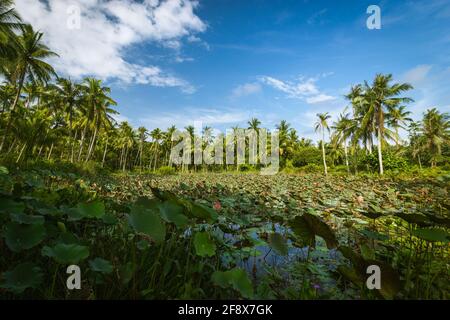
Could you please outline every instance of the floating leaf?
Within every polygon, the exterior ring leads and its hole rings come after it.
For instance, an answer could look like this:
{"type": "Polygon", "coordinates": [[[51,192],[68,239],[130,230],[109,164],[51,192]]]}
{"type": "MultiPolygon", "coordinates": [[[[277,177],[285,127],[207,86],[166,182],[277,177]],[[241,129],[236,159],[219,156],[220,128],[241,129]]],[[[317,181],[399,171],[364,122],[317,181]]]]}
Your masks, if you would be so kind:
{"type": "Polygon", "coordinates": [[[52,247],[44,246],[41,252],[43,256],[51,257],[56,261],[61,264],[76,264],[81,261],[85,259],[89,256],[89,251],[88,247],[75,244],[71,244],[59,243],[52,247]]]}
{"type": "Polygon", "coordinates": [[[43,274],[41,268],[30,262],[26,262],[18,265],[13,270],[7,271],[3,273],[4,282],[0,283],[0,288],[6,289],[16,294],[20,294],[24,292],[27,288],[37,288],[42,282],[43,278],[43,274]]]}
{"type": "Polygon", "coordinates": [[[218,215],[216,211],[213,209],[208,207],[201,204],[191,202],[191,204],[189,207],[190,212],[194,217],[206,220],[209,222],[213,222],[217,220],[218,215]]]}
{"type": "Polygon", "coordinates": [[[281,234],[277,233],[270,233],[269,236],[268,242],[271,248],[275,250],[275,252],[279,254],[279,255],[286,256],[288,253],[288,249],[286,240],[281,234]]]}
{"type": "Polygon", "coordinates": [[[380,241],[385,241],[389,239],[389,238],[387,235],[379,233],[379,232],[368,230],[370,229],[364,229],[359,231],[362,234],[366,237],[370,239],[372,239],[380,241]]]}
{"type": "Polygon", "coordinates": [[[6,243],[9,248],[14,252],[18,252],[22,250],[29,249],[37,245],[44,239],[45,235],[45,227],[41,224],[31,224],[29,225],[19,224],[15,222],[11,222],[6,225],[5,236],[6,243]]]}
{"type": "Polygon", "coordinates": [[[249,278],[247,274],[243,269],[239,268],[235,268],[228,271],[223,272],[219,271],[215,271],[212,276],[212,281],[217,285],[223,288],[232,288],[238,291],[245,298],[253,298],[253,290],[252,283],[249,278]]]}
{"type": "Polygon", "coordinates": [[[96,258],[92,260],[89,260],[89,263],[90,269],[96,272],[104,273],[105,274],[109,274],[113,272],[113,267],[111,263],[107,260],[100,258],[96,258]]]}
{"type": "Polygon", "coordinates": [[[134,205],[131,209],[131,213],[128,220],[130,224],[134,229],[137,233],[143,233],[149,236],[157,243],[164,241],[166,232],[166,228],[159,215],[154,211],[143,207],[139,205],[134,205]]]}
{"type": "Polygon", "coordinates": [[[196,252],[196,254],[202,257],[208,256],[210,257],[214,255],[216,251],[216,246],[214,242],[212,240],[207,232],[199,232],[195,234],[194,239],[194,245],[196,252]]]}
{"type": "Polygon", "coordinates": [[[422,228],[414,230],[413,230],[412,234],[421,239],[431,242],[442,242],[446,243],[450,242],[450,234],[444,230],[440,229],[432,228],[422,228]]]}
{"type": "Polygon", "coordinates": [[[427,216],[420,214],[413,213],[409,214],[406,214],[401,212],[397,212],[396,215],[401,218],[407,222],[412,224],[416,224],[422,227],[428,226],[431,225],[431,224],[427,216]]]}

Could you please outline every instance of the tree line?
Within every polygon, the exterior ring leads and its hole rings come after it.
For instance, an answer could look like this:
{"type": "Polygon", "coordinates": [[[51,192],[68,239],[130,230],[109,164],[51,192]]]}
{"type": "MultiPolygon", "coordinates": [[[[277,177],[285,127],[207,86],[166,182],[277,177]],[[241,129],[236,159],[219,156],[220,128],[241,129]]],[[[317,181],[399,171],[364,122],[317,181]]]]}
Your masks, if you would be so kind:
{"type": "MultiPolygon", "coordinates": [[[[150,131],[143,127],[135,129],[127,122],[116,122],[113,118],[117,104],[111,96],[111,89],[103,84],[101,80],[90,77],[77,81],[60,77],[47,60],[59,56],[44,44],[44,33],[34,30],[32,26],[24,23],[16,11],[12,0],[1,0],[0,5],[0,73],[2,80],[0,87],[0,153],[3,160],[19,164],[31,160],[39,159],[77,163],[93,163],[115,170],[156,170],[167,167],[174,167],[170,160],[170,153],[176,141],[172,141],[172,135],[177,129],[174,125],[164,130],[157,128],[150,131]]],[[[342,166],[349,172],[369,169],[376,170],[381,174],[400,158],[411,164],[435,166],[449,164],[450,116],[433,107],[426,111],[421,121],[413,121],[406,106],[414,100],[403,95],[413,88],[408,83],[393,83],[392,75],[377,74],[373,82],[353,86],[346,98],[350,104],[334,123],[330,123],[330,113],[318,114],[315,129],[321,139],[316,147],[311,140],[299,137],[297,131],[286,121],[281,121],[276,127],[279,132],[281,166],[285,168],[305,167],[318,168],[328,175],[328,167],[342,166]],[[405,128],[409,134],[407,141],[401,140],[399,132],[405,128]]],[[[215,165],[211,170],[233,170],[248,169],[248,166],[215,165]]],[[[261,127],[261,121],[253,117],[248,123],[248,128],[258,131],[261,127]]],[[[211,169],[201,165],[181,166],[180,170],[207,170],[211,169]]],[[[193,126],[183,127],[193,138],[196,134],[193,126]]],[[[202,142],[204,148],[214,142],[210,139],[202,142]]],[[[203,131],[212,131],[208,126],[203,131]]]]}

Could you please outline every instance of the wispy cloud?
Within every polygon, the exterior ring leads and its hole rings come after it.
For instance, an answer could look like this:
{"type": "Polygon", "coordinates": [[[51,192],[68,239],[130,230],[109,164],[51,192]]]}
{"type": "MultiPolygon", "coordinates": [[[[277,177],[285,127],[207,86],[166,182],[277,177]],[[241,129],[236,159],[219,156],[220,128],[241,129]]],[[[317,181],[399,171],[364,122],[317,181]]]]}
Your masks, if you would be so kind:
{"type": "Polygon", "coordinates": [[[59,73],[75,78],[79,78],[89,75],[105,79],[115,79],[129,83],[136,83],[167,87],[180,87],[186,92],[192,92],[194,87],[186,81],[164,71],[159,66],[137,64],[126,60],[126,52],[134,45],[147,42],[178,50],[182,43],[182,39],[190,37],[197,33],[205,31],[206,25],[194,12],[197,5],[197,1],[185,0],[174,0],[166,1],[146,0],[138,2],[130,0],[74,0],[70,1],[52,0],[16,0],[17,9],[24,19],[45,33],[45,40],[53,50],[61,56],[51,61],[56,67],[59,73]],[[74,18],[78,9],[80,14],[80,28],[68,28],[68,21],[74,18]],[[74,5],[77,10],[70,12],[74,5]]]}
{"type": "Polygon", "coordinates": [[[233,89],[231,96],[233,98],[237,98],[254,94],[261,92],[261,85],[258,83],[245,83],[245,84],[237,86],[237,87],[233,89]]]}
{"type": "MultiPolygon", "coordinates": [[[[331,101],[336,99],[336,97],[325,94],[319,90],[316,83],[318,80],[318,78],[304,78],[302,77],[298,80],[294,82],[290,81],[285,81],[277,79],[273,77],[268,76],[260,77],[260,81],[267,85],[272,87],[277,90],[286,93],[288,98],[293,98],[300,99],[305,101],[309,104],[314,104],[326,102],[331,101]]],[[[327,74],[322,75],[326,76],[327,74]]]]}

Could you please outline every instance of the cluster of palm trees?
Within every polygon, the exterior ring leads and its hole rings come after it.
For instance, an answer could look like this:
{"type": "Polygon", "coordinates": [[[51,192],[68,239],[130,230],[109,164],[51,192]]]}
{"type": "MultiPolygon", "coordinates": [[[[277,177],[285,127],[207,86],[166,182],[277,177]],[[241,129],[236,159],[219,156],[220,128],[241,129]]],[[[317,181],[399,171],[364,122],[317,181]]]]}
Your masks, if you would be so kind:
{"type": "MultiPolygon", "coordinates": [[[[90,78],[77,82],[59,77],[47,60],[58,55],[43,43],[44,35],[21,21],[20,17],[14,9],[12,0],[0,0],[0,156],[17,163],[32,159],[60,160],[75,163],[94,162],[113,169],[127,170],[140,169],[155,170],[164,166],[173,166],[169,155],[176,141],[172,141],[172,135],[178,129],[173,126],[164,131],[158,128],[149,131],[142,126],[136,130],[127,122],[116,123],[114,118],[116,102],[111,98],[111,90],[102,84],[101,80],[90,78]]],[[[383,151],[394,146],[396,151],[401,152],[407,149],[412,158],[417,160],[421,167],[426,161],[435,167],[442,159],[443,148],[449,144],[449,116],[434,109],[428,110],[421,122],[413,122],[405,105],[413,100],[400,96],[413,87],[407,84],[392,84],[392,75],[377,75],[372,84],[365,83],[353,87],[347,97],[351,105],[352,113],[346,111],[329,127],[330,114],[319,114],[315,129],[320,132],[321,138],[318,150],[309,139],[299,138],[296,130],[283,120],[278,124],[280,161],[281,166],[288,166],[306,150],[321,152],[324,172],[328,174],[328,164],[344,164],[350,173],[351,162],[356,168],[358,161],[356,156],[362,152],[372,154],[376,145],[380,171],[383,175],[383,151]],[[400,140],[399,130],[409,126],[409,145],[400,140]],[[330,140],[326,142],[326,133],[330,133],[330,140]]],[[[202,149],[214,144],[211,127],[205,127],[202,134],[209,138],[202,141],[202,149]]],[[[253,117],[248,123],[248,128],[260,132],[261,121],[253,117]]],[[[180,166],[180,170],[207,170],[206,166],[195,164],[180,166]]],[[[196,133],[193,126],[184,127],[194,142],[196,133]]],[[[228,170],[230,166],[225,164],[213,169],[228,170]]],[[[239,170],[237,163],[233,169],[239,170]]]]}
{"type": "MultiPolygon", "coordinates": [[[[412,102],[411,98],[401,96],[402,93],[412,89],[412,86],[406,83],[392,83],[392,75],[377,74],[371,85],[367,82],[352,87],[350,93],[345,97],[350,101],[352,113],[348,113],[346,109],[332,126],[333,132],[330,138],[330,149],[335,152],[340,149],[344,150],[345,165],[350,172],[348,149],[353,154],[362,147],[368,154],[372,154],[375,143],[377,147],[378,166],[380,175],[384,173],[383,160],[383,150],[389,146],[389,141],[394,142],[398,153],[402,153],[399,129],[408,129],[410,133],[410,148],[415,151],[411,153],[419,159],[419,163],[421,167],[420,153],[429,153],[431,166],[435,166],[442,154],[442,146],[448,144],[450,135],[450,124],[448,114],[441,113],[435,108],[427,110],[422,121],[415,122],[410,118],[411,112],[406,110],[406,104],[412,102]]],[[[325,176],[327,173],[327,166],[325,150],[325,131],[331,132],[327,121],[332,117],[327,113],[317,114],[318,120],[315,126],[316,131],[320,131],[322,135],[321,145],[325,176]]]]}

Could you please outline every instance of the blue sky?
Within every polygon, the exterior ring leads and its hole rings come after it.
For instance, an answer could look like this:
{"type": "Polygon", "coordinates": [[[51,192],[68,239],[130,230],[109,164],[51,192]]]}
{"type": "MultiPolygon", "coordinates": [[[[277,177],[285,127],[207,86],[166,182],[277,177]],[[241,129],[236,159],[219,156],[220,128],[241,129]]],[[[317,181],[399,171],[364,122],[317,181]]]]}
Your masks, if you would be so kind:
{"type": "Polygon", "coordinates": [[[164,129],[172,124],[182,127],[197,121],[222,130],[235,125],[244,126],[249,117],[257,117],[269,129],[284,118],[304,137],[316,138],[312,128],[316,113],[329,111],[334,117],[348,104],[343,98],[352,84],[373,79],[376,73],[393,73],[395,80],[413,83],[415,89],[408,94],[416,100],[410,106],[416,120],[426,108],[435,106],[446,113],[450,111],[450,0],[408,1],[380,1],[348,0],[342,1],[308,0],[206,0],[197,2],[178,0],[163,2],[156,0],[72,0],[57,1],[16,0],[19,11],[24,17],[46,33],[46,41],[62,56],[55,62],[59,73],[77,79],[90,74],[101,78],[112,88],[113,96],[118,102],[119,120],[127,120],[136,127],[143,125],[150,129],[157,127],[164,129]],[[370,30],[366,27],[367,7],[374,4],[381,8],[381,30],[370,30]],[[67,30],[68,5],[79,7],[81,27],[74,30],[67,30]]]}

